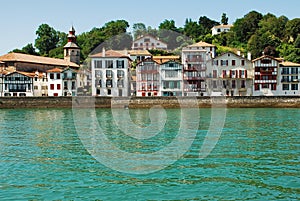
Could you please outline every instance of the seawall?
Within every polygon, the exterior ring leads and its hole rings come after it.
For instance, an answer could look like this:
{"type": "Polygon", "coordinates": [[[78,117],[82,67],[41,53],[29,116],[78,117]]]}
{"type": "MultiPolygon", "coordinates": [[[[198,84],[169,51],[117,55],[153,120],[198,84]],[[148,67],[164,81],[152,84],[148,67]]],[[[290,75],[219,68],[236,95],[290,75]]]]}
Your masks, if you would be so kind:
{"type": "Polygon", "coordinates": [[[107,108],[115,107],[116,108],[150,108],[154,106],[161,106],[165,108],[195,107],[205,108],[216,107],[241,108],[300,108],[300,97],[283,96],[279,97],[139,97],[123,98],[101,97],[0,97],[0,109],[11,108],[61,108],[84,107],[107,108]]]}

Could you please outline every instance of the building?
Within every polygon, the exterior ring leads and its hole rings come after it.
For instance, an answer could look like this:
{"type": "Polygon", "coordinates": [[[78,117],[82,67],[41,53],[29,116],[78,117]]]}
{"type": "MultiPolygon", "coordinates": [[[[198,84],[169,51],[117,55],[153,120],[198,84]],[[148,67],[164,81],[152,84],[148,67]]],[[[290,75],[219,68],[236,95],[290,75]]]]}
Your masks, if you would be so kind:
{"type": "Polygon", "coordinates": [[[206,81],[207,89],[207,96],[220,96],[224,95],[229,96],[251,96],[253,92],[253,69],[251,60],[249,60],[239,55],[229,52],[216,57],[211,60],[207,62],[207,72],[206,70],[207,77],[206,81]]]}
{"type": "Polygon", "coordinates": [[[279,64],[281,61],[280,60],[270,56],[264,55],[263,56],[253,60],[254,74],[254,84],[253,95],[256,96],[272,96],[277,94],[278,74],[278,68],[279,64]]]}
{"type": "Polygon", "coordinates": [[[68,38],[68,42],[64,47],[64,58],[67,62],[71,62],[76,64],[79,65],[80,63],[80,49],[78,45],[76,43],[76,39],[75,30],[73,25],[69,31],[68,38]]]}
{"type": "Polygon", "coordinates": [[[182,65],[181,63],[177,61],[170,60],[166,62],[161,64],[160,63],[160,68],[159,68],[161,80],[160,88],[160,92],[161,96],[182,96],[183,89],[182,70],[182,65]]]}
{"type": "Polygon", "coordinates": [[[6,74],[3,80],[3,96],[32,96],[34,95],[33,86],[33,78],[32,74],[27,74],[26,72],[22,72],[16,71],[14,72],[13,72],[6,74]]]}
{"type": "Polygon", "coordinates": [[[48,81],[46,73],[44,73],[36,71],[35,73],[26,73],[31,75],[33,78],[33,84],[34,96],[48,96],[48,81]]]}
{"type": "Polygon", "coordinates": [[[48,91],[48,95],[51,96],[63,96],[62,86],[63,80],[61,74],[61,73],[63,70],[59,68],[55,68],[53,69],[47,71],[47,76],[48,84],[47,82],[48,91]]]}
{"type": "Polygon", "coordinates": [[[175,55],[172,55],[168,56],[152,56],[152,59],[158,63],[160,64],[170,61],[176,61],[180,62],[180,56],[175,55]]]}
{"type": "Polygon", "coordinates": [[[133,41],[132,48],[132,50],[147,50],[156,49],[167,50],[167,44],[152,36],[148,35],[144,36],[142,36],[133,41]]]}
{"type": "Polygon", "coordinates": [[[77,71],[73,69],[69,68],[65,68],[61,73],[62,80],[63,82],[62,95],[65,96],[77,96],[77,79],[78,81],[77,75],[77,71]]]}
{"type": "Polygon", "coordinates": [[[300,94],[300,88],[299,84],[300,78],[300,64],[296,63],[288,62],[284,61],[279,64],[278,77],[278,82],[277,91],[278,91],[277,95],[281,95],[286,96],[286,95],[299,96],[300,94]]]}
{"type": "Polygon", "coordinates": [[[136,69],[136,96],[161,96],[160,89],[161,79],[160,72],[160,68],[159,70],[160,65],[152,59],[150,58],[144,60],[137,64],[136,69]]]}
{"type": "Polygon", "coordinates": [[[128,53],[131,60],[134,61],[139,62],[147,58],[151,58],[152,56],[152,54],[147,50],[128,50],[127,53],[128,53]]]}
{"type": "Polygon", "coordinates": [[[91,60],[92,72],[92,96],[107,96],[122,97],[126,97],[130,95],[130,64],[131,58],[127,55],[121,54],[120,52],[112,50],[105,51],[104,47],[102,52],[90,56],[91,60]]]}
{"type": "Polygon", "coordinates": [[[200,41],[200,42],[188,46],[182,49],[182,53],[183,75],[183,96],[201,96],[206,95],[206,85],[205,81],[206,77],[206,65],[207,61],[215,57],[216,48],[214,45],[204,42],[200,41]]]}
{"type": "Polygon", "coordinates": [[[220,25],[219,25],[212,27],[211,32],[212,30],[212,35],[215,36],[213,35],[217,35],[221,33],[230,31],[230,29],[234,26],[232,25],[226,25],[222,24],[220,25]]]}

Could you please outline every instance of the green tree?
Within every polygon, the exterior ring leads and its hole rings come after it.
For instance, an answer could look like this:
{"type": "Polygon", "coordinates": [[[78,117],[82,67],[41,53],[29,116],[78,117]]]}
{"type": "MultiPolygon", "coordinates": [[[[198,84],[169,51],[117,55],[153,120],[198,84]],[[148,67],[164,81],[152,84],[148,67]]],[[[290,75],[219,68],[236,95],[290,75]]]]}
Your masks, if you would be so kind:
{"type": "Polygon", "coordinates": [[[221,17],[221,24],[227,25],[228,23],[228,16],[227,18],[226,13],[223,13],[221,17]]]}
{"type": "Polygon", "coordinates": [[[200,36],[203,34],[204,36],[204,31],[202,27],[195,21],[193,21],[190,19],[186,19],[184,27],[184,34],[189,37],[195,40],[200,36]]]}
{"type": "Polygon", "coordinates": [[[258,24],[262,18],[262,14],[255,11],[251,11],[242,18],[238,19],[234,22],[234,27],[233,25],[232,31],[236,33],[235,34],[236,40],[242,43],[247,43],[248,41],[254,33],[258,30],[259,26],[258,24]]]}
{"type": "Polygon", "coordinates": [[[288,21],[286,25],[286,37],[288,41],[292,41],[293,42],[295,41],[297,37],[300,32],[300,18],[295,18],[295,19],[288,21]]]}
{"type": "Polygon", "coordinates": [[[209,33],[211,33],[211,28],[217,25],[219,25],[219,22],[212,20],[205,16],[201,16],[199,19],[198,23],[200,26],[202,30],[202,34],[205,35],[209,33]]]}
{"type": "Polygon", "coordinates": [[[37,37],[35,41],[35,47],[40,51],[38,52],[42,55],[48,56],[50,50],[56,48],[59,41],[59,37],[56,30],[48,25],[49,24],[41,24],[37,30],[36,33],[37,37]]]}
{"type": "Polygon", "coordinates": [[[147,31],[145,24],[141,23],[135,23],[132,28],[133,30],[134,39],[137,39],[139,36],[144,35],[148,32],[147,31]]]}

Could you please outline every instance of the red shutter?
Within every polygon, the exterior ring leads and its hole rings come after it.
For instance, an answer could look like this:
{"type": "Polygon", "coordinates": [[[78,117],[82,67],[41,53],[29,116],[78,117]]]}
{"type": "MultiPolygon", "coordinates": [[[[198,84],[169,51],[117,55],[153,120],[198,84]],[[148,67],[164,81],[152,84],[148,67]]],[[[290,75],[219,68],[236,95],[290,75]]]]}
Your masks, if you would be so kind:
{"type": "Polygon", "coordinates": [[[247,70],[245,70],[245,78],[247,78],[247,70]]]}
{"type": "Polygon", "coordinates": [[[229,73],[229,78],[232,78],[232,70],[230,70],[229,73]]]}
{"type": "Polygon", "coordinates": [[[241,78],[242,72],[242,70],[239,70],[239,77],[237,78],[241,78]]]}

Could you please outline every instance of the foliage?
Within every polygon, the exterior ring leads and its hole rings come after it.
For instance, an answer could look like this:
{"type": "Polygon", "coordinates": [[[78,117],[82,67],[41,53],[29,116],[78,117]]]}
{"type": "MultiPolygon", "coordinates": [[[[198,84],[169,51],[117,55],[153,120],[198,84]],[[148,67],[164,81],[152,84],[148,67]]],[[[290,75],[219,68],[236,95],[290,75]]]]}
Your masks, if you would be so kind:
{"type": "Polygon", "coordinates": [[[226,13],[223,13],[221,17],[221,24],[227,25],[228,23],[228,16],[227,18],[226,13]]]}
{"type": "Polygon", "coordinates": [[[55,30],[47,24],[41,24],[38,28],[36,32],[37,38],[35,41],[35,47],[40,51],[38,52],[42,55],[48,56],[49,55],[49,51],[57,47],[57,43],[59,42],[59,37],[57,31],[55,30]]]}
{"type": "Polygon", "coordinates": [[[15,49],[11,52],[20,53],[21,53],[33,55],[38,55],[38,54],[32,44],[33,43],[30,43],[28,44],[21,49],[15,49]]]}

